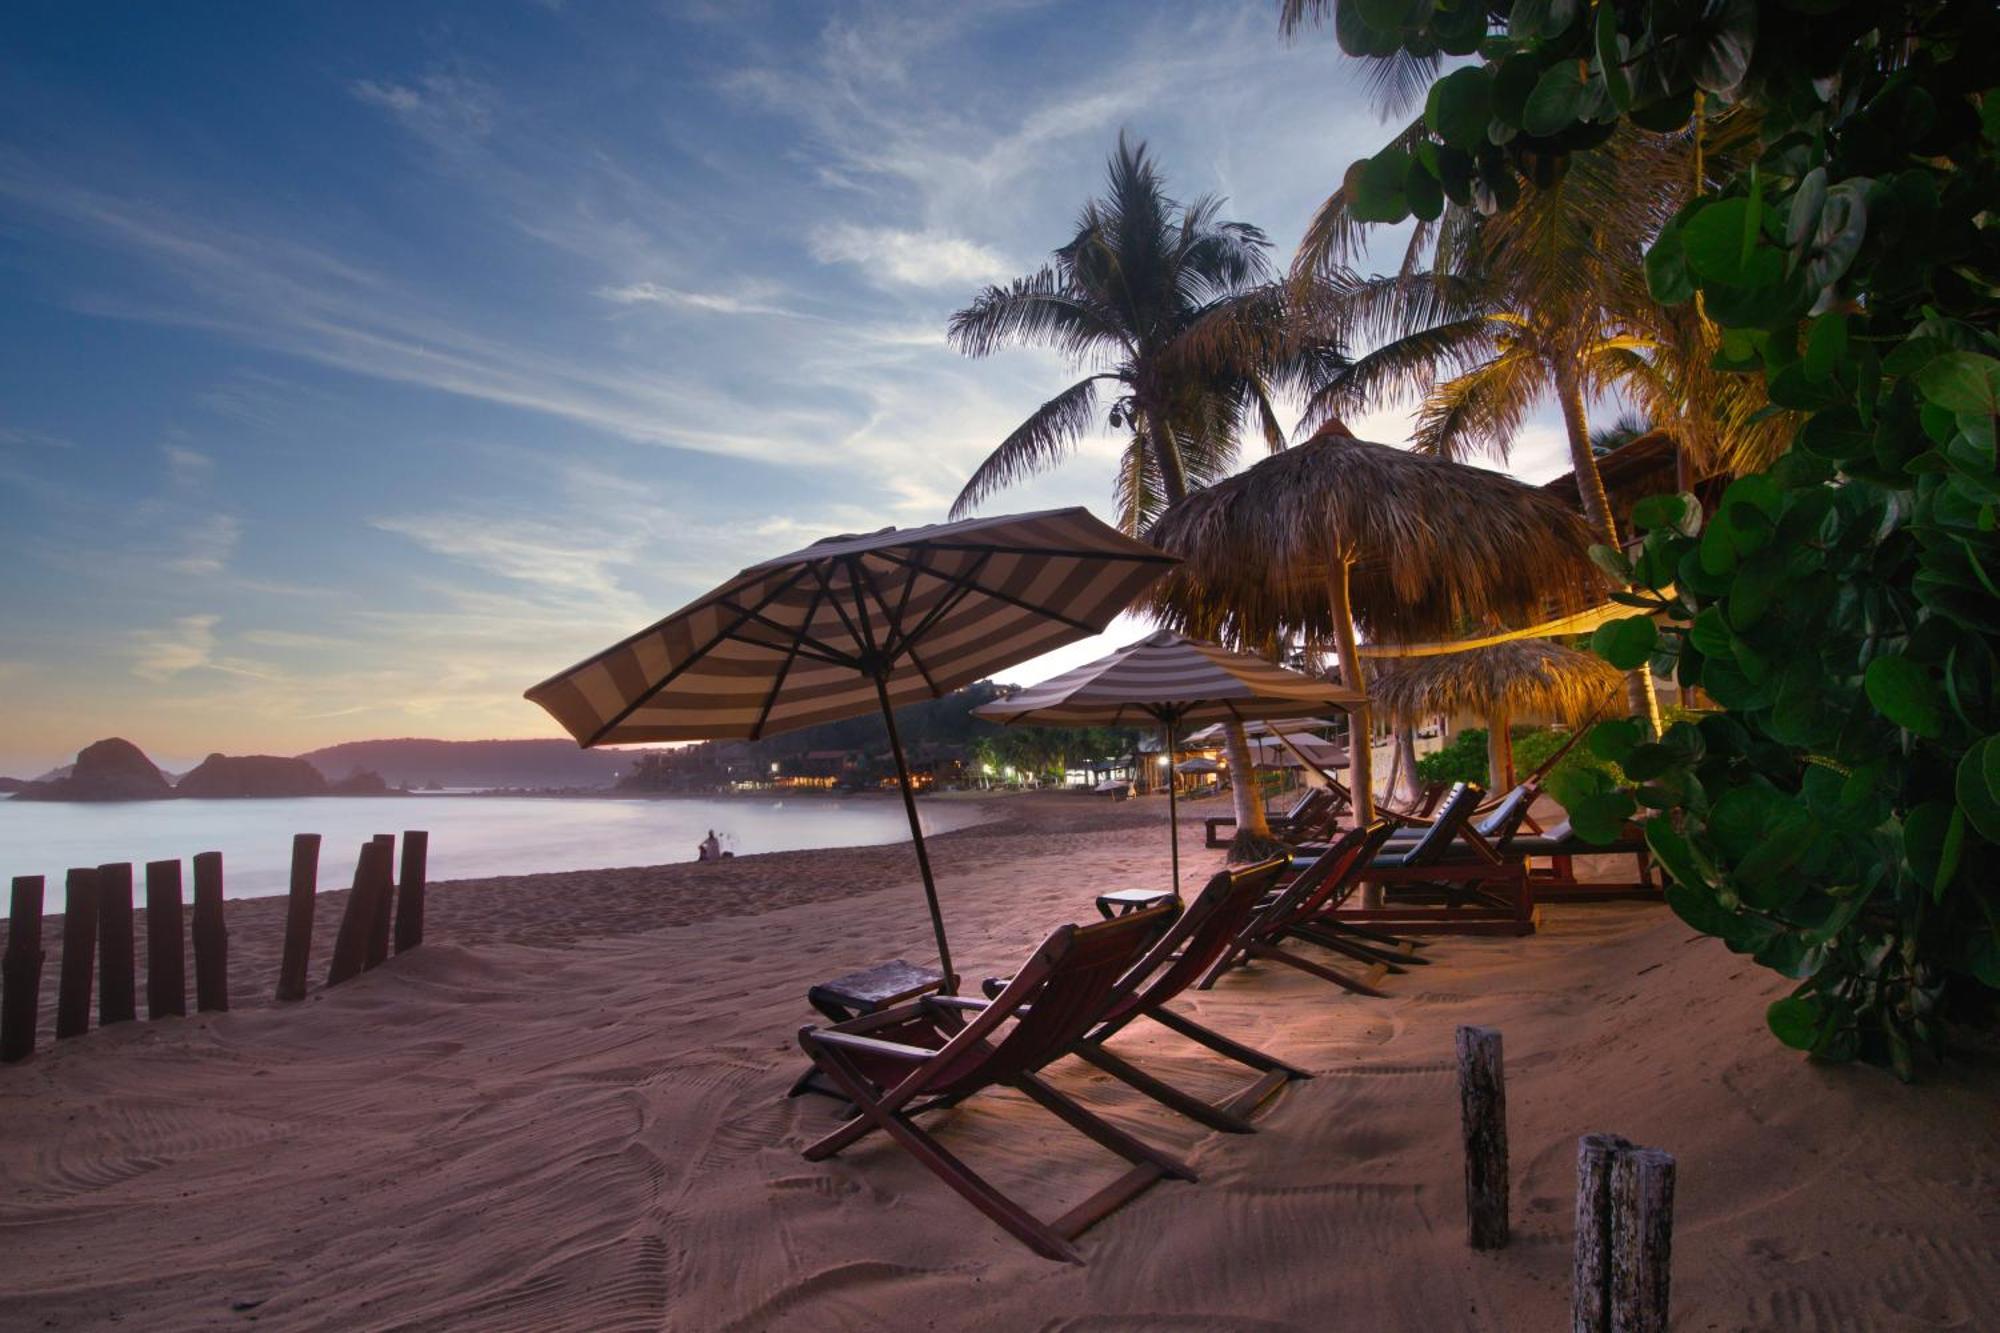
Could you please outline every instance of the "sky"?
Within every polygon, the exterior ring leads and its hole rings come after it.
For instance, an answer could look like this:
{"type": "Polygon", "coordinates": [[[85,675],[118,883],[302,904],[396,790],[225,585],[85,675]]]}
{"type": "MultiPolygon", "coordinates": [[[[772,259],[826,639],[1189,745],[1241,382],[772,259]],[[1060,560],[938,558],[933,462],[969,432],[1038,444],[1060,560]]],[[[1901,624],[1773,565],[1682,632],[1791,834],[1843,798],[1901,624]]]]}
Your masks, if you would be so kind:
{"type": "MultiPolygon", "coordinates": [[[[1038,268],[1072,227],[1122,129],[1150,143],[1176,196],[1226,195],[1226,216],[1265,227],[1281,265],[1346,166],[1390,136],[1328,32],[1284,42],[1271,0],[1094,0],[1086,5],[475,0],[468,3],[130,5],[14,0],[0,11],[0,523],[9,544],[0,596],[0,773],[34,774],[115,733],[174,767],[212,751],[294,753],[350,738],[561,735],[523,689],[690,600],[743,566],[833,533],[941,520],[967,474],[1022,417],[1075,376],[1055,353],[1023,348],[972,361],[946,346],[944,324],[981,286],[1038,268]]],[[[1107,432],[1053,474],[988,503],[987,513],[1084,503],[1108,515],[1117,443],[1107,432]]],[[[1535,480],[1564,471],[1557,431],[1539,419],[1516,441],[1508,468],[1535,480]]],[[[1032,680],[1103,650],[1095,642],[1007,674],[1032,680]]],[[[1352,422],[1361,434],[1400,443],[1406,414],[1352,422]]]]}

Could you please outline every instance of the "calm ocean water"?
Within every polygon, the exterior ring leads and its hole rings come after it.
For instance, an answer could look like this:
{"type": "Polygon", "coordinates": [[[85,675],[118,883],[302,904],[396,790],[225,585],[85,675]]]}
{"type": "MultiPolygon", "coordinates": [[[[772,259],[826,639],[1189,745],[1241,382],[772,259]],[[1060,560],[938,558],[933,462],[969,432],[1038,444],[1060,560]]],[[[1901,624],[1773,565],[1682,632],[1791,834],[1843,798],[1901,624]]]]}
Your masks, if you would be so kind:
{"type": "MultiPolygon", "coordinates": [[[[223,852],[226,896],[232,899],[285,893],[293,833],[321,833],[320,888],[347,888],[361,844],[375,833],[422,829],[430,833],[429,877],[440,880],[694,860],[697,845],[712,827],[728,851],[748,853],[906,841],[909,830],[901,802],[893,797],[657,799],[553,799],[427,795],[383,798],[319,798],[71,804],[0,800],[0,877],[39,873],[47,878],[47,912],[61,912],[63,875],[68,867],[189,857],[209,849],[223,852]]],[[[926,833],[939,833],[978,822],[979,814],[969,805],[923,801],[919,806],[926,833]]],[[[191,893],[191,866],[182,870],[191,893]]]]}

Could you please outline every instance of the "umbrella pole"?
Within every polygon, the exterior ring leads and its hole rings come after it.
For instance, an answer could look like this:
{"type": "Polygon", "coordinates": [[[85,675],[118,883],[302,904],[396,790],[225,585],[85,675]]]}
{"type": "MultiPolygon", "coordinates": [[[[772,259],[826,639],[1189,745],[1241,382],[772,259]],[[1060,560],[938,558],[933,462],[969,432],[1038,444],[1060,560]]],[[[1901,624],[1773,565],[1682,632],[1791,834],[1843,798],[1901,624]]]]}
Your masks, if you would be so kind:
{"type": "Polygon", "coordinates": [[[1178,898],[1180,891],[1180,876],[1178,846],[1177,787],[1177,750],[1175,721],[1170,715],[1166,720],[1166,736],[1169,762],[1168,769],[1170,820],[1170,841],[1174,892],[1178,898]]]}
{"type": "Polygon", "coordinates": [[[878,696],[897,769],[898,778],[933,927],[947,994],[957,994],[957,977],[952,965],[939,903],[919,816],[915,802],[911,777],[888,695],[885,678],[878,675],[875,679],[878,696]]]}

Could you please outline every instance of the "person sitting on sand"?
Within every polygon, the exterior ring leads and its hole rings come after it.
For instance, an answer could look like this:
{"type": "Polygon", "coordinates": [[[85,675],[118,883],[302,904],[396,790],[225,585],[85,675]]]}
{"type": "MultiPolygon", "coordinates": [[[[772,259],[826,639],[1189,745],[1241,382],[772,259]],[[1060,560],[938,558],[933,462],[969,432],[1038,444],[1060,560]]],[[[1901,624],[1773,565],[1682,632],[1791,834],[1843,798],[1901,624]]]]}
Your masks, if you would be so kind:
{"type": "Polygon", "coordinates": [[[711,828],[707,833],[707,837],[698,845],[698,860],[704,862],[721,859],[723,854],[719,840],[715,831],[711,828]]]}

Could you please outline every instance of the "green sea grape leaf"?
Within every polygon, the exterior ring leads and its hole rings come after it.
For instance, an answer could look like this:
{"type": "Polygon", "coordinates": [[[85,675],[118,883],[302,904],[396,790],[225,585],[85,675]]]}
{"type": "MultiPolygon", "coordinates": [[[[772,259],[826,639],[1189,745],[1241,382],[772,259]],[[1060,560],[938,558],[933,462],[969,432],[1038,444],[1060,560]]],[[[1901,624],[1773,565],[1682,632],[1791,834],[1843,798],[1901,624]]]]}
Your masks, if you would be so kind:
{"type": "Polygon", "coordinates": [[[1971,747],[1961,759],[1956,774],[1956,791],[1957,803],[1974,829],[1989,841],[2000,843],[2000,735],[1987,737],[1971,747]]]}
{"type": "Polygon", "coordinates": [[[1871,704],[1893,723],[1923,737],[1936,737],[1943,728],[1942,694],[1937,683],[1925,667],[1904,655],[1897,654],[1877,658],[1868,664],[1864,676],[1864,688],[1871,704]]]}
{"type": "Polygon", "coordinates": [[[1425,120],[1428,128],[1446,144],[1467,151],[1473,150],[1485,142],[1493,111],[1493,73],[1488,66],[1476,65],[1453,71],[1438,81],[1432,88],[1426,105],[1425,120]]]}
{"type": "Polygon", "coordinates": [[[1523,108],[1521,128],[1530,135],[1547,136],[1559,133],[1577,119],[1582,105],[1585,82],[1575,62],[1564,60],[1550,66],[1541,73],[1523,108]]]}
{"type": "Polygon", "coordinates": [[[1643,733],[1639,723],[1631,718],[1615,718],[1601,722],[1592,729],[1585,743],[1593,755],[1610,763],[1618,763],[1642,741],[1643,733]]]}
{"type": "Polygon", "coordinates": [[[1657,627],[1649,616],[1636,616],[1607,622],[1597,627],[1592,636],[1592,650],[1621,670],[1633,670],[1645,664],[1658,639],[1657,627]]]}
{"type": "Polygon", "coordinates": [[[1768,1007],[1766,1015],[1767,1025],[1780,1042],[1789,1047],[1804,1051],[1811,1051],[1818,1042],[1823,1016],[1819,1005],[1811,998],[1795,996],[1778,1000],[1768,1007]]]}
{"type": "Polygon", "coordinates": [[[1962,854],[1966,820],[1964,810],[1947,801],[1929,801],[1909,811],[1902,823],[1903,849],[1915,879],[1936,898],[1941,898],[1944,890],[1956,873],[1962,854]]]}
{"type": "Polygon", "coordinates": [[[1630,792],[1622,790],[1612,790],[1580,800],[1575,806],[1565,806],[1573,832],[1586,843],[1605,845],[1619,841],[1626,823],[1637,811],[1637,804],[1630,792]]]}
{"type": "Polygon", "coordinates": [[[2000,360],[1969,352],[1949,352],[1934,359],[1917,372],[1916,381],[1920,390],[1929,401],[1954,413],[1975,413],[1989,416],[2000,409],[2000,360]]]}

